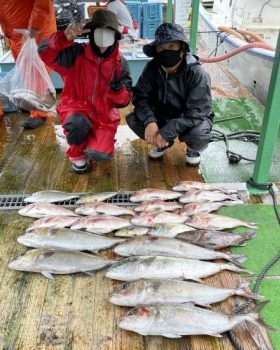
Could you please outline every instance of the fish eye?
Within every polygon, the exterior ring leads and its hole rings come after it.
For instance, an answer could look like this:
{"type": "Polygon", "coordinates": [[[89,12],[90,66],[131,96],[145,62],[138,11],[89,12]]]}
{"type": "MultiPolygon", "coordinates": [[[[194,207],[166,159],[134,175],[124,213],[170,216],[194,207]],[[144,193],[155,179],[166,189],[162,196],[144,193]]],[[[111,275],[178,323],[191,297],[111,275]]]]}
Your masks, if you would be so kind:
{"type": "Polygon", "coordinates": [[[121,289],[127,289],[129,287],[130,283],[128,282],[124,283],[121,287],[123,288],[121,289]]]}

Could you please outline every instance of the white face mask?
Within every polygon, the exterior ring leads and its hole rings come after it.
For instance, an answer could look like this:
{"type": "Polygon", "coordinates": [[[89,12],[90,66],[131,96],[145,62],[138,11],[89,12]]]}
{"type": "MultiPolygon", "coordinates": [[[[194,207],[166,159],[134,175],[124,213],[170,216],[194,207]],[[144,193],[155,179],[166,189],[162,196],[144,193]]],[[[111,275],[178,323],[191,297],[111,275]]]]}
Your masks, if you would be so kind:
{"type": "Polygon", "coordinates": [[[107,47],[112,46],[115,40],[115,31],[112,30],[107,28],[96,28],[94,31],[94,38],[95,44],[99,47],[107,47]]]}

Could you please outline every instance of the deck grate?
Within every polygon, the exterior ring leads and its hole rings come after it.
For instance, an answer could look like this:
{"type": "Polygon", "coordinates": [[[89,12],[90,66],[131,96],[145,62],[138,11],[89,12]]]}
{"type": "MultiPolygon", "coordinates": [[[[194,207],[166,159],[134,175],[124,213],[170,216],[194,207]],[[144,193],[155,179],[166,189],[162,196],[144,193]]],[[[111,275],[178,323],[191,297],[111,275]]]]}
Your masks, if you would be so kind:
{"type": "MultiPolygon", "coordinates": [[[[23,200],[31,194],[14,194],[12,195],[0,195],[0,210],[13,210],[20,209],[31,203],[28,203],[23,200]]],[[[136,203],[131,202],[129,198],[133,191],[127,192],[118,192],[115,196],[104,201],[104,202],[122,206],[126,206],[135,205],[136,203]]],[[[78,207],[77,203],[78,197],[70,200],[58,202],[55,202],[55,204],[60,205],[67,208],[73,208],[78,207]]],[[[77,195],[81,196],[87,193],[77,193],[77,195]]]]}

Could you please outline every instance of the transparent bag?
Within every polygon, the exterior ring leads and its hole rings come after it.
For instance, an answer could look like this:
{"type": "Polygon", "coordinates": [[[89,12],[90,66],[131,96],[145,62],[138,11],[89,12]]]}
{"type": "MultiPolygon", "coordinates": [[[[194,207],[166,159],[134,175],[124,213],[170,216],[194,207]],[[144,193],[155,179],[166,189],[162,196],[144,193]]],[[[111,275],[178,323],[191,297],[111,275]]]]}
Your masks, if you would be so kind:
{"type": "MultiPolygon", "coordinates": [[[[38,47],[34,38],[24,35],[24,44],[16,61],[15,67],[0,80],[0,93],[8,97],[8,99],[20,108],[27,110],[40,110],[46,112],[56,112],[56,93],[55,89],[44,64],[37,53],[38,47]]],[[[16,31],[24,34],[28,31],[21,30],[16,31]]]]}

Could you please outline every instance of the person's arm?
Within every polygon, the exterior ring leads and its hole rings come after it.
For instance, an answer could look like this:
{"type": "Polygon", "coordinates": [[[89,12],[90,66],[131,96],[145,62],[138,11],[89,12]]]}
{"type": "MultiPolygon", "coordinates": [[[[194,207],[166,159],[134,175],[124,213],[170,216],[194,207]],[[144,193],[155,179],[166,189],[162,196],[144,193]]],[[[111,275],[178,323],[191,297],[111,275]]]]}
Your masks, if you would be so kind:
{"type": "Polygon", "coordinates": [[[124,57],[121,57],[120,62],[116,63],[121,65],[118,70],[117,67],[116,67],[115,71],[115,75],[114,79],[110,82],[110,90],[112,91],[109,91],[108,96],[115,104],[117,108],[122,108],[127,106],[130,102],[132,94],[132,79],[130,75],[130,72],[128,64],[124,57]],[[117,71],[119,70],[121,73],[120,77],[117,76],[117,71]]]}
{"type": "Polygon", "coordinates": [[[59,73],[63,76],[67,73],[68,69],[72,66],[77,58],[84,52],[84,47],[80,44],[72,42],[79,34],[88,32],[88,30],[82,30],[82,24],[76,24],[72,23],[66,28],[64,32],[57,32],[52,34],[47,40],[43,40],[39,45],[38,51],[41,59],[50,67],[59,73]]]}
{"type": "Polygon", "coordinates": [[[40,31],[44,26],[46,21],[50,14],[50,6],[54,6],[50,0],[35,0],[34,4],[29,21],[29,27],[30,29],[40,31]]]}
{"type": "Polygon", "coordinates": [[[154,106],[156,87],[156,77],[154,73],[157,69],[154,62],[150,61],[145,67],[136,85],[132,100],[132,102],[135,107],[134,112],[139,120],[143,123],[145,128],[149,123],[157,123],[157,119],[154,112],[154,106]]]}
{"type": "Polygon", "coordinates": [[[185,112],[181,114],[178,118],[171,119],[159,132],[163,138],[167,141],[172,141],[179,135],[183,133],[187,128],[191,128],[199,125],[203,121],[211,116],[211,106],[212,102],[211,95],[211,86],[210,77],[208,73],[206,73],[200,65],[194,65],[189,71],[189,75],[187,78],[190,89],[190,91],[186,99],[185,112]]]}

